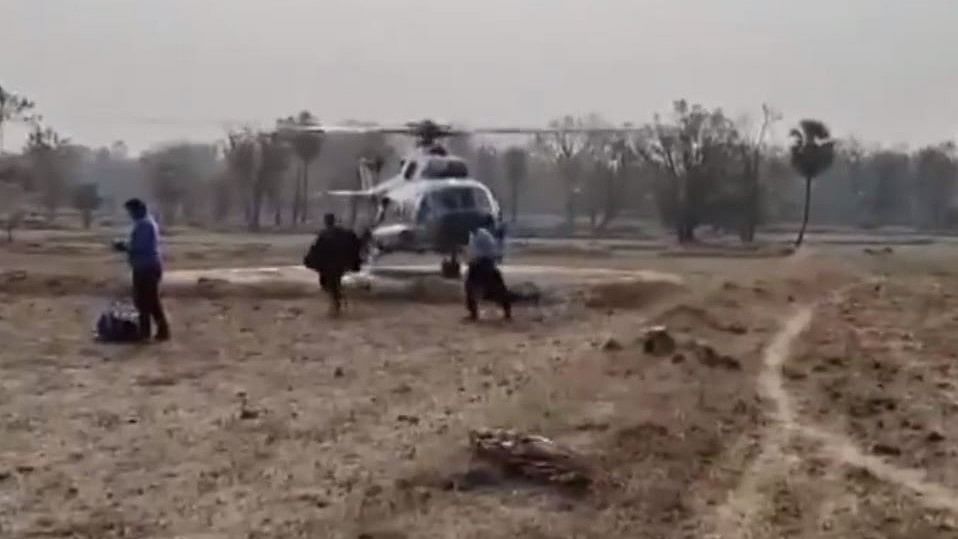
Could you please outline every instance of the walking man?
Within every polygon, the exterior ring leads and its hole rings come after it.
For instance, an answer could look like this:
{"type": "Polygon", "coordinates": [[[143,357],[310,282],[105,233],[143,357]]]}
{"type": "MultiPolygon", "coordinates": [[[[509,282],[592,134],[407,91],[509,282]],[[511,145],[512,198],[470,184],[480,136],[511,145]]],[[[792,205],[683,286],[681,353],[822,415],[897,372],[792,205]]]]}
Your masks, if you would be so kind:
{"type": "Polygon", "coordinates": [[[465,282],[466,304],[468,312],[468,319],[474,321],[478,319],[478,302],[483,299],[493,301],[500,305],[506,320],[511,319],[511,311],[512,295],[506,286],[501,271],[497,268],[497,263],[500,258],[499,243],[489,229],[494,225],[490,222],[485,226],[478,229],[471,234],[468,249],[469,263],[465,282]]]}
{"type": "Polygon", "coordinates": [[[359,271],[361,263],[361,242],[358,237],[353,231],[345,229],[337,225],[335,215],[328,212],[324,217],[324,228],[318,235],[315,241],[308,251],[304,261],[305,266],[319,273],[320,286],[329,296],[331,301],[330,308],[332,315],[337,316],[341,313],[343,297],[341,284],[343,275],[349,271],[359,271]]]}
{"type": "Polygon", "coordinates": [[[142,200],[134,198],[127,201],[124,206],[133,222],[128,242],[118,242],[114,245],[118,251],[125,252],[132,271],[133,301],[139,315],[140,340],[147,341],[152,337],[151,324],[155,321],[157,328],[156,341],[165,341],[170,339],[170,329],[159,296],[159,287],[162,277],[162,263],[159,250],[159,234],[157,224],[150,215],[146,205],[142,200]]]}

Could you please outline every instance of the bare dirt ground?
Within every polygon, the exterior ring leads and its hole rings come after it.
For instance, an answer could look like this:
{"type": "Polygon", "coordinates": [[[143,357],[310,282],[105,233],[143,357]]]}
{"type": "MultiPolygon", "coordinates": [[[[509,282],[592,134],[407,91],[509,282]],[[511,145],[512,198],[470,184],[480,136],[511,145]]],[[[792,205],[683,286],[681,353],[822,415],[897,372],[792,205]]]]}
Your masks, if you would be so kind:
{"type": "MultiPolygon", "coordinates": [[[[519,308],[514,323],[501,323],[491,306],[478,325],[463,324],[459,300],[421,302],[356,295],[344,319],[330,320],[322,296],[264,288],[242,294],[178,293],[166,298],[175,333],[171,344],[113,347],[92,342],[90,327],[124,271],[100,234],[36,233],[0,251],[0,537],[132,537],[603,538],[958,537],[958,477],[955,473],[958,387],[950,381],[958,348],[954,257],[934,244],[865,252],[856,246],[808,248],[788,257],[662,257],[653,252],[609,254],[516,253],[521,263],[657,270],[682,276],[681,286],[637,281],[572,288],[543,306],[519,308]],[[585,491],[479,475],[467,441],[471,428],[504,427],[545,435],[583,455],[596,479],[585,491]],[[678,342],[676,350],[656,356],[645,352],[640,338],[650,325],[664,325],[678,342]]],[[[294,264],[301,258],[304,238],[183,234],[170,237],[171,265],[177,268],[294,264]]]]}

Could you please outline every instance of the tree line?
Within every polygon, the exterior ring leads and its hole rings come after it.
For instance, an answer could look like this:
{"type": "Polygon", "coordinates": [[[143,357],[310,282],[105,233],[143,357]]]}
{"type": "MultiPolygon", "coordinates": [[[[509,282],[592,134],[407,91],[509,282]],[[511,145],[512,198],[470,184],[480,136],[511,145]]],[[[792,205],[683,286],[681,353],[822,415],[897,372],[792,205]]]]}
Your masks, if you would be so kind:
{"type": "MultiPolygon", "coordinates": [[[[954,143],[948,142],[916,149],[868,147],[854,139],[834,140],[824,122],[806,119],[789,131],[788,145],[776,146],[770,138],[783,116],[765,105],[753,121],[732,118],[721,109],[678,99],[668,111],[643,124],[616,124],[596,115],[562,117],[550,123],[550,130],[527,141],[502,146],[497,141],[463,137],[449,140],[449,150],[469,161],[474,176],[490,186],[505,207],[505,218],[518,224],[526,213],[560,214],[564,233],[608,234],[625,216],[657,221],[682,242],[695,242],[697,231],[709,228],[737,235],[750,243],[761,225],[802,222],[797,242],[802,242],[807,221],[863,227],[896,225],[943,231],[958,227],[958,215],[952,203],[958,184],[958,159],[954,143]],[[625,126],[628,130],[601,130],[625,126]]],[[[91,226],[94,211],[115,208],[117,200],[136,195],[150,199],[164,225],[226,226],[240,224],[251,230],[304,227],[312,222],[324,189],[360,187],[356,165],[362,157],[385,175],[397,169],[402,141],[379,134],[324,135],[307,131],[237,129],[207,144],[176,142],[159,145],[134,158],[120,141],[106,148],[89,148],[70,141],[45,124],[32,101],[0,88],[0,133],[8,122],[29,124],[31,132],[20,152],[0,154],[1,213],[10,230],[26,207],[39,208],[52,219],[61,208],[70,207],[79,213],[85,226],[91,226]]],[[[319,125],[319,120],[307,110],[277,120],[277,124],[319,125]]]]}

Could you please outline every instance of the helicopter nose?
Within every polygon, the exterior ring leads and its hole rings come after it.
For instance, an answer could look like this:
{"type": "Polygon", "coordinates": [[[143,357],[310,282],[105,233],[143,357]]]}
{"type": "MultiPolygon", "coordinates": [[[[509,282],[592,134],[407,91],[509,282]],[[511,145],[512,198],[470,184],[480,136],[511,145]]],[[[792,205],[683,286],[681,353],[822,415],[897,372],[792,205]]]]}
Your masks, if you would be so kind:
{"type": "Polygon", "coordinates": [[[478,211],[463,211],[447,214],[441,217],[437,224],[437,238],[438,250],[449,251],[455,248],[464,246],[468,244],[470,234],[476,230],[494,220],[494,216],[488,212],[478,211]]]}

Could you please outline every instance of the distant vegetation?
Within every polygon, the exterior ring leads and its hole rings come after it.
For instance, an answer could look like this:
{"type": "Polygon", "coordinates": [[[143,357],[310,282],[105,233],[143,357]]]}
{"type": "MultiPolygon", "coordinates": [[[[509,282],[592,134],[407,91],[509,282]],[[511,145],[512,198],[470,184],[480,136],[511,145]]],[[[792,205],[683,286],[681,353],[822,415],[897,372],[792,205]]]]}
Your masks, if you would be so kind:
{"type": "MultiPolygon", "coordinates": [[[[679,242],[692,242],[703,228],[734,234],[746,242],[753,241],[757,227],[778,223],[802,223],[797,242],[802,242],[807,222],[862,227],[903,226],[932,231],[958,230],[958,214],[954,201],[958,179],[958,156],[952,141],[917,149],[869,147],[854,139],[835,140],[822,120],[804,120],[789,130],[792,144],[782,148],[768,142],[782,115],[763,105],[756,121],[732,119],[721,109],[677,100],[672,108],[626,135],[573,133],[562,128],[622,126],[595,115],[559,118],[550,125],[559,131],[532,138],[527,144],[503,148],[476,139],[462,138],[449,141],[450,150],[467,158],[476,177],[490,186],[504,204],[504,216],[515,223],[528,213],[560,215],[566,233],[609,234],[624,217],[658,222],[672,230],[679,242]]],[[[121,141],[104,148],[90,148],[66,138],[44,123],[33,101],[0,87],[0,134],[11,121],[31,126],[27,142],[13,153],[0,153],[0,218],[10,236],[27,213],[55,220],[62,209],[74,209],[85,226],[93,224],[95,215],[115,212],[124,198],[138,195],[150,200],[163,224],[218,227],[241,226],[251,231],[314,226],[319,196],[324,189],[360,187],[355,165],[360,157],[382,164],[383,175],[395,170],[406,141],[379,134],[349,135],[302,134],[290,137],[248,129],[224,133],[223,139],[205,144],[169,142],[132,157],[121,141]]],[[[319,125],[319,119],[307,110],[280,120],[305,125],[319,125]]]]}

